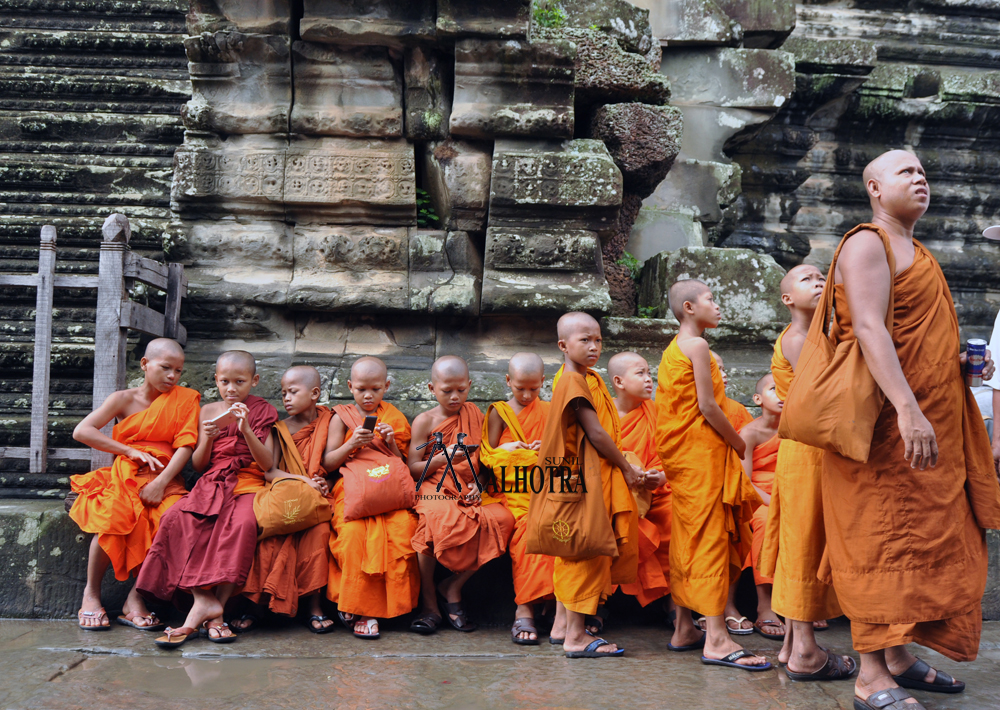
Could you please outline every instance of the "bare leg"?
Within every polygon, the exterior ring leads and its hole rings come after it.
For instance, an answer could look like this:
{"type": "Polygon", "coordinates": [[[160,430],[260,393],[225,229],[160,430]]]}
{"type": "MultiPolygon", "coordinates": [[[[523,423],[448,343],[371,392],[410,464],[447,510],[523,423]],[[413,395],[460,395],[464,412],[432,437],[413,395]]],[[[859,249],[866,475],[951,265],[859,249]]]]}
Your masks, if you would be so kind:
{"type": "Polygon", "coordinates": [[[437,603],[436,590],[434,583],[434,574],[436,566],[436,558],[422,553],[417,553],[418,563],[421,579],[421,590],[420,594],[422,611],[440,615],[440,610],[437,603]]]}
{"type": "MultiPolygon", "coordinates": [[[[801,673],[809,673],[817,671],[826,663],[827,653],[817,645],[812,622],[805,622],[788,619],[792,638],[786,662],[790,671],[801,673]]],[[[788,643],[786,634],[786,646],[788,643]]]]}
{"type": "MultiPolygon", "coordinates": [[[[91,612],[97,612],[102,609],[101,596],[101,584],[106,571],[110,563],[110,558],[100,546],[96,533],[91,539],[88,561],[87,574],[87,579],[80,610],[91,612]]],[[[85,626],[108,626],[110,623],[108,619],[102,616],[81,617],[80,623],[85,626]]]]}
{"type": "MultiPolygon", "coordinates": [[[[472,570],[454,574],[442,581],[438,589],[442,596],[449,602],[453,603],[462,601],[462,596],[461,592],[464,585],[474,574],[476,570],[472,570]]],[[[451,614],[449,616],[454,619],[458,619],[457,615],[451,614]]]]}
{"type": "Polygon", "coordinates": [[[780,663],[787,664],[792,652],[794,638],[795,622],[790,619],[786,619],[786,632],[782,647],[778,655],[778,659],[780,663]]]}
{"type": "Polygon", "coordinates": [[[218,604],[218,613],[214,616],[204,620],[210,623],[209,634],[211,638],[220,638],[232,636],[234,634],[230,629],[223,626],[224,622],[223,617],[224,609],[226,604],[234,592],[236,585],[231,583],[226,583],[215,586],[214,595],[218,604]]]}
{"type": "Polygon", "coordinates": [[[182,626],[198,630],[204,622],[222,617],[223,606],[213,592],[201,589],[192,589],[190,591],[194,598],[194,602],[182,626]]]}
{"type": "Polygon", "coordinates": [[[772,588],[770,584],[762,584],[756,586],[758,601],[757,613],[758,625],[762,621],[774,621],[774,624],[762,624],[761,632],[766,636],[771,635],[780,636],[786,633],[786,624],[782,623],[780,618],[773,610],[771,606],[771,592],[772,588]]]}
{"type": "MultiPolygon", "coordinates": [[[[528,619],[534,622],[534,610],[532,604],[518,604],[515,614],[515,619],[528,619]]],[[[537,633],[523,631],[518,634],[518,639],[531,640],[537,640],[537,633]]]]}
{"type": "Polygon", "coordinates": [[[142,596],[138,592],[134,585],[129,593],[123,608],[123,612],[127,615],[131,613],[135,614],[132,619],[133,623],[140,627],[153,625],[157,622],[153,620],[142,596]]]}
{"type": "MultiPolygon", "coordinates": [[[[895,646],[885,649],[885,658],[887,667],[892,675],[900,675],[910,668],[917,659],[905,646],[895,646]]],[[[923,680],[927,683],[933,683],[937,675],[936,669],[930,668],[923,680]]],[[[953,684],[960,684],[960,681],[953,679],[953,684]]]]}
{"type": "MultiPolygon", "coordinates": [[[[314,593],[304,598],[308,604],[310,616],[323,616],[323,612],[321,602],[321,598],[319,593],[314,593]]],[[[318,630],[327,628],[333,624],[333,620],[328,619],[321,621],[312,620],[310,623],[313,628],[318,630]]]]}
{"type": "Polygon", "coordinates": [[[691,611],[678,605],[676,611],[675,629],[670,641],[671,645],[676,647],[692,645],[698,642],[706,634],[702,630],[695,626],[691,611]]]}
{"type": "MultiPolygon", "coordinates": [[[[739,576],[732,583],[729,588],[726,605],[724,612],[724,617],[731,617],[737,619],[742,617],[735,603],[735,599],[739,582],[739,576]]],[[[726,626],[733,630],[752,630],[753,626],[749,619],[738,623],[731,621],[726,621],[726,626]]]]}
{"type": "MultiPolygon", "coordinates": [[[[886,650],[880,650],[872,653],[865,653],[861,654],[860,670],[855,685],[855,693],[857,697],[865,699],[877,692],[891,688],[898,687],[886,663],[886,650]]],[[[917,703],[916,699],[911,698],[906,700],[906,704],[917,703]]]]}
{"type": "MultiPolygon", "coordinates": [[[[706,641],[703,655],[708,658],[718,660],[734,652],[741,650],[742,646],[733,641],[728,632],[723,616],[706,616],[706,641]]],[[[767,664],[766,658],[759,656],[748,656],[735,661],[740,665],[755,666],[767,664]]]]}
{"type": "Polygon", "coordinates": [[[567,623],[567,611],[565,607],[562,603],[557,601],[555,615],[552,629],[550,631],[550,638],[565,638],[567,623]]]}
{"type": "MultiPolygon", "coordinates": [[[[588,634],[585,627],[585,614],[571,611],[559,604],[557,608],[557,624],[559,616],[558,608],[562,606],[565,619],[566,633],[563,647],[565,651],[582,651],[596,639],[588,634]]],[[[597,647],[596,652],[612,652],[618,650],[617,645],[613,643],[597,647]]]]}

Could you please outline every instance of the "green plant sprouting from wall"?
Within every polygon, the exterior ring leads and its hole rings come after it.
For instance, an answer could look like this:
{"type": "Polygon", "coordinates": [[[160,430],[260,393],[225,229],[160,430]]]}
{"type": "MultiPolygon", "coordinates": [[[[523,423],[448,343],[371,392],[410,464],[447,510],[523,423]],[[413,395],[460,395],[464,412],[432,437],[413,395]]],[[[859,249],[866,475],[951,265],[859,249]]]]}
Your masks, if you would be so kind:
{"type": "Polygon", "coordinates": [[[440,219],[434,208],[429,195],[424,189],[417,188],[416,193],[417,223],[418,227],[425,228],[436,227],[440,219]]]}
{"type": "Polygon", "coordinates": [[[534,0],[533,7],[533,18],[534,24],[540,27],[551,28],[558,28],[563,26],[567,19],[567,15],[561,4],[555,0],[534,0]]]}
{"type": "Polygon", "coordinates": [[[634,281],[638,282],[640,278],[643,266],[643,262],[639,261],[638,259],[628,252],[624,252],[623,254],[615,263],[628,269],[630,276],[634,281]]]}

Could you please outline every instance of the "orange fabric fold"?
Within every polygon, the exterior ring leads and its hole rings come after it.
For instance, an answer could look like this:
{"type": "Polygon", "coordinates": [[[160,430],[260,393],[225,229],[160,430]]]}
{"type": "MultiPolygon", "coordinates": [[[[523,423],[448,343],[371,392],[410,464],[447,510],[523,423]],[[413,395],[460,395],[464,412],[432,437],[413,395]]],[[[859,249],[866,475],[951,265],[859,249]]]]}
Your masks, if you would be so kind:
{"type": "MultiPolygon", "coordinates": [[[[351,521],[344,521],[345,499],[343,479],[338,479],[329,496],[332,505],[334,534],[329,543],[330,556],[327,583],[327,598],[336,603],[340,612],[378,618],[391,618],[410,612],[419,602],[420,579],[416,556],[411,543],[417,524],[417,516],[413,510],[399,510],[351,521]]],[[[376,411],[379,422],[392,426],[397,446],[404,457],[411,439],[411,429],[406,417],[393,404],[382,401],[376,411]]],[[[347,424],[348,434],[354,427],[350,426],[360,415],[354,405],[340,405],[334,409],[347,424]]]]}
{"type": "MultiPolygon", "coordinates": [[[[159,475],[123,456],[117,456],[111,466],[70,477],[71,489],[79,495],[68,514],[84,532],[97,534],[100,546],[110,558],[116,579],[123,582],[142,564],[157,532],[161,516],[187,492],[180,474],[174,477],[167,486],[161,502],[155,506],[145,506],[139,496],[141,489],[159,475]]],[[[158,397],[146,409],[129,416],[114,426],[112,436],[115,441],[152,455],[165,466],[178,448],[185,447],[195,448],[197,440],[200,394],[192,389],[176,386],[158,397]]]]}
{"type": "MultiPolygon", "coordinates": [[[[680,349],[675,338],[665,350],[658,371],[656,443],[671,489],[673,507],[670,553],[670,585],[673,598],[678,605],[712,616],[723,614],[730,582],[738,577],[750,548],[752,535],[749,523],[754,508],[762,503],[743,471],[742,464],[736,452],[708,422],[700,412],[692,364],[680,349]]],[[[725,389],[715,359],[709,359],[715,400],[726,411],[725,389]]]]}
{"type": "MultiPolygon", "coordinates": [[[[751,480],[754,485],[765,493],[771,496],[780,441],[777,434],[766,442],[754,448],[751,480]]],[[[755,510],[751,520],[752,540],[751,553],[747,558],[743,568],[752,567],[756,585],[773,584],[773,578],[763,575],[760,570],[760,555],[763,544],[768,516],[769,505],[761,505],[755,510]]]]}

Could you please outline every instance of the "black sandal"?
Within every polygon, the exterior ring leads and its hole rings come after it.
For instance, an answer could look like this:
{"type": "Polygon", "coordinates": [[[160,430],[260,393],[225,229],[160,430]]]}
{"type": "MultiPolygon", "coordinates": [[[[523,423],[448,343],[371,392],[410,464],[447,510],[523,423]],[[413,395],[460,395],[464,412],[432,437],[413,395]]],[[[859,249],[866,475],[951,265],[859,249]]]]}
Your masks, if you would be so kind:
{"type": "Polygon", "coordinates": [[[857,662],[851,656],[835,654],[827,651],[827,658],[823,666],[812,672],[794,672],[785,664],[785,673],[791,680],[800,682],[815,681],[824,681],[843,680],[851,678],[857,669],[857,662]]]}
{"type": "Polygon", "coordinates": [[[539,645],[538,635],[538,631],[534,624],[533,620],[528,618],[516,618],[511,628],[512,643],[519,645],[539,645]],[[536,639],[524,638],[519,638],[520,633],[532,633],[536,635],[536,639]]]}
{"type": "Polygon", "coordinates": [[[354,614],[343,612],[338,610],[337,613],[339,619],[344,626],[348,629],[352,631],[354,626],[355,621],[354,614]]]}
{"type": "Polygon", "coordinates": [[[854,696],[854,710],[927,710],[921,703],[906,703],[905,701],[913,697],[902,688],[897,687],[876,692],[864,699],[854,696]]]}
{"type": "Polygon", "coordinates": [[[314,622],[322,623],[329,620],[329,617],[322,615],[313,615],[308,618],[307,627],[312,633],[321,635],[330,633],[335,630],[335,624],[331,623],[331,625],[318,627],[314,626],[314,622]]]}
{"type": "Polygon", "coordinates": [[[585,628],[593,626],[597,630],[591,631],[587,629],[588,633],[596,637],[602,633],[605,625],[605,621],[609,618],[610,614],[605,605],[599,605],[594,615],[586,615],[585,620],[585,628]]]}
{"type": "Polygon", "coordinates": [[[252,613],[245,613],[235,620],[241,622],[250,622],[246,627],[233,627],[238,634],[245,634],[257,628],[259,621],[258,617],[252,613]]]}
{"type": "Polygon", "coordinates": [[[936,675],[933,681],[929,683],[923,680],[932,667],[924,661],[918,658],[904,673],[893,676],[893,680],[900,686],[904,688],[933,692],[953,694],[963,692],[965,688],[965,682],[954,683],[954,679],[948,674],[936,669],[936,675]]]}
{"type": "Polygon", "coordinates": [[[208,625],[213,622],[205,621],[200,630],[200,635],[207,639],[211,642],[219,644],[228,644],[237,641],[237,635],[233,632],[228,623],[223,622],[212,625],[208,625]],[[219,635],[216,637],[211,637],[211,630],[216,630],[219,635]],[[222,636],[223,628],[229,631],[229,636],[222,636]]]}
{"type": "Polygon", "coordinates": [[[435,633],[442,621],[442,617],[438,614],[430,612],[424,612],[412,621],[409,627],[410,631],[423,635],[429,635],[435,633]]]}
{"type": "Polygon", "coordinates": [[[455,629],[462,632],[474,632],[479,625],[470,623],[461,602],[449,602],[442,596],[441,603],[445,612],[445,617],[451,626],[455,629]],[[458,617],[453,619],[452,616],[458,617]]]}

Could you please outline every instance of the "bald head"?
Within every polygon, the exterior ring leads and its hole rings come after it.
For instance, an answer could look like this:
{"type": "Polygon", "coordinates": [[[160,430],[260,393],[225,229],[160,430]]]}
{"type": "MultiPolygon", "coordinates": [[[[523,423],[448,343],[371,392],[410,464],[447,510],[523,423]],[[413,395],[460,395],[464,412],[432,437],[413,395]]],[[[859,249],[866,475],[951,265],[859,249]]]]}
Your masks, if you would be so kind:
{"type": "Polygon", "coordinates": [[[822,278],[823,274],[817,267],[807,264],[799,264],[788,271],[782,279],[780,283],[781,295],[791,294],[794,284],[801,279],[809,275],[817,275],[822,278]]]}
{"type": "Polygon", "coordinates": [[[557,336],[559,340],[566,340],[582,329],[595,329],[599,331],[600,327],[598,321],[587,313],[581,312],[569,312],[560,317],[557,323],[557,336]]]}
{"type": "Polygon", "coordinates": [[[608,374],[610,378],[620,377],[624,377],[630,368],[637,366],[643,366],[647,365],[645,358],[634,352],[626,351],[615,355],[608,361],[608,374]]]}
{"type": "Polygon", "coordinates": [[[256,362],[254,357],[248,352],[240,350],[231,350],[221,354],[217,360],[216,369],[221,369],[226,367],[235,368],[249,373],[251,376],[256,374],[256,362]]]}
{"type": "Polygon", "coordinates": [[[668,301],[671,311],[677,320],[681,321],[684,316],[683,304],[686,302],[694,302],[703,294],[710,291],[709,287],[702,281],[695,279],[686,279],[675,282],[670,288],[668,294],[668,301]]]}
{"type": "Polygon", "coordinates": [[[526,378],[536,378],[544,379],[544,364],[541,358],[536,353],[526,352],[520,352],[512,356],[509,362],[508,373],[511,379],[526,378]]]}
{"type": "Polygon", "coordinates": [[[469,379],[469,373],[468,366],[465,360],[457,356],[443,356],[435,361],[432,367],[431,374],[432,380],[437,381],[460,378],[465,379],[469,379]]]}
{"type": "Polygon", "coordinates": [[[755,394],[762,395],[770,387],[774,384],[774,379],[772,374],[768,373],[757,381],[755,389],[755,394]]]}
{"type": "Polygon", "coordinates": [[[156,338],[148,343],[144,352],[144,357],[148,360],[159,359],[165,357],[177,358],[176,357],[184,358],[184,352],[180,345],[174,340],[167,338],[156,338]]]}
{"type": "Polygon", "coordinates": [[[878,181],[882,180],[887,170],[891,169],[895,164],[902,160],[910,161],[916,159],[916,155],[908,151],[896,149],[888,151],[875,158],[865,168],[863,174],[863,181],[867,184],[869,180],[874,180],[878,181]]]}
{"type": "Polygon", "coordinates": [[[377,379],[384,381],[388,379],[386,364],[381,359],[371,356],[365,356],[355,361],[352,365],[350,374],[351,380],[358,380],[370,378],[377,379]]]}
{"type": "Polygon", "coordinates": [[[311,366],[301,365],[289,368],[282,377],[282,383],[295,383],[307,389],[321,388],[321,376],[317,369],[311,366]]]}
{"type": "Polygon", "coordinates": [[[724,369],[724,362],[722,357],[718,353],[713,350],[710,350],[710,355],[715,361],[717,365],[720,369],[724,369]]]}

